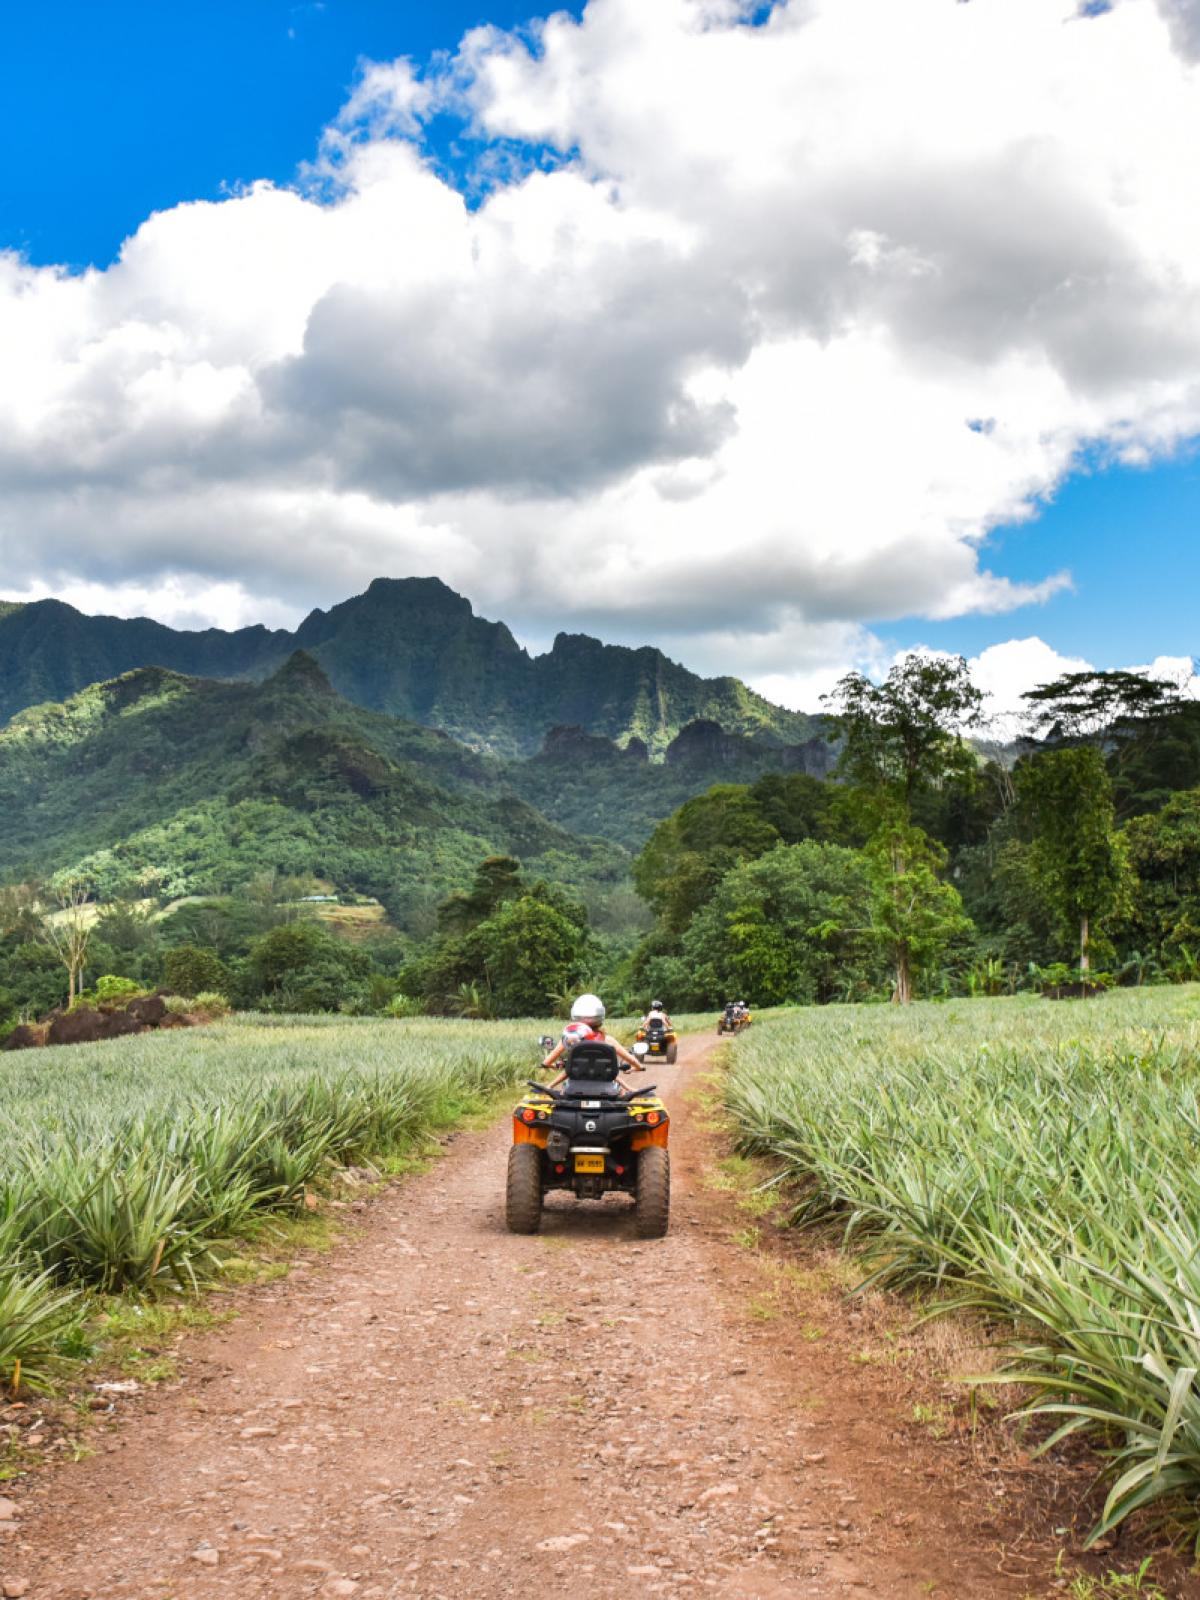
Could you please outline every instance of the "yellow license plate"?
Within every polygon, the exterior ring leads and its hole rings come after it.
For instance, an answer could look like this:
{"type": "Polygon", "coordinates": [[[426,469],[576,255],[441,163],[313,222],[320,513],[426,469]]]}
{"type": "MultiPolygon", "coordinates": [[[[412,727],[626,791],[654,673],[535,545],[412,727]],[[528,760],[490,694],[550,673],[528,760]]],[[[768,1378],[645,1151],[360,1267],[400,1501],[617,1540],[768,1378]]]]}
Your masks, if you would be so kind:
{"type": "Polygon", "coordinates": [[[575,1158],[574,1169],[576,1173],[585,1173],[602,1174],[605,1169],[605,1157],[601,1154],[577,1154],[575,1158]]]}

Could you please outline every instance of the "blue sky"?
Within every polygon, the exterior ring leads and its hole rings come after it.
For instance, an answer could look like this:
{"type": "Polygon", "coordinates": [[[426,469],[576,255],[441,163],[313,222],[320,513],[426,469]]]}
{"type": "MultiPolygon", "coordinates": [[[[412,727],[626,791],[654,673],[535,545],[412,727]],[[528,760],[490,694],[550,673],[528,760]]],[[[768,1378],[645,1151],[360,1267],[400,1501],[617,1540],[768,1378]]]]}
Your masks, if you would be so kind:
{"type": "Polygon", "coordinates": [[[1151,661],[1158,655],[1200,656],[1200,458],[1188,451],[1177,458],[1150,468],[1115,468],[1078,472],[1064,483],[1036,520],[996,530],[987,543],[987,565],[999,574],[1018,580],[1036,580],[1045,570],[1048,557],[1072,573],[1072,587],[1037,606],[999,616],[970,616],[937,623],[909,619],[897,628],[883,629],[901,645],[923,644],[973,655],[1024,630],[1047,639],[1064,655],[1081,656],[1105,667],[1151,661]]]}
{"type": "Polygon", "coordinates": [[[466,30],[483,23],[512,28],[537,10],[525,0],[208,0],[199,5],[163,0],[16,0],[6,7],[0,35],[0,103],[4,108],[3,160],[0,164],[0,248],[17,248],[38,264],[106,265],[149,212],[189,199],[216,199],[230,186],[262,178],[288,183],[300,163],[313,157],[319,132],[345,101],[360,57],[386,61],[405,54],[423,63],[437,50],[452,51],[466,30]]]}
{"type": "MultiPolygon", "coordinates": [[[[959,6],[924,0],[805,0],[803,28],[774,28],[767,4],[700,31],[688,25],[688,0],[591,0],[593,28],[559,30],[557,55],[475,60],[453,82],[497,144],[523,138],[525,163],[496,167],[500,206],[467,214],[393,155],[394,132],[356,147],[338,207],[309,198],[286,215],[267,197],[206,209],[258,179],[289,186],[355,88],[361,63],[411,58],[434,84],[469,27],[525,23],[531,0],[46,0],[8,5],[0,38],[0,244],[30,266],[30,282],[0,276],[0,324],[28,337],[0,381],[0,562],[10,594],[61,593],[89,610],[140,611],[182,624],[289,621],[387,574],[434,572],[532,640],[565,627],[663,647],[702,670],[736,672],[807,704],[834,673],[916,643],[969,654],[1036,634],[1057,652],[1115,666],[1200,650],[1200,463],[1186,444],[1200,433],[1200,251],[1181,219],[1200,211],[1194,73],[1163,26],[1161,0],[1128,0],[1069,26],[1040,0],[959,6]],[[1151,466],[1068,473],[1034,520],[993,532],[976,555],[961,533],[1089,450],[1103,458],[1126,446],[1161,452],[1151,466]],[[552,193],[520,178],[557,141],[580,160],[552,193]],[[640,581],[609,571],[592,587],[568,577],[629,550],[640,581]],[[96,293],[78,298],[47,269],[101,269],[96,293]],[[124,263],[119,248],[156,211],[166,216],[124,263]],[[996,415],[1000,431],[966,442],[965,419],[996,415]],[[1073,586],[1038,604],[1048,576],[1065,569],[1073,586]],[[1020,100],[994,92],[1007,75],[1023,81],[1020,100]],[[228,269],[246,248],[261,272],[228,269]]],[[[455,185],[481,150],[443,113],[423,133],[438,176],[455,185]]]]}

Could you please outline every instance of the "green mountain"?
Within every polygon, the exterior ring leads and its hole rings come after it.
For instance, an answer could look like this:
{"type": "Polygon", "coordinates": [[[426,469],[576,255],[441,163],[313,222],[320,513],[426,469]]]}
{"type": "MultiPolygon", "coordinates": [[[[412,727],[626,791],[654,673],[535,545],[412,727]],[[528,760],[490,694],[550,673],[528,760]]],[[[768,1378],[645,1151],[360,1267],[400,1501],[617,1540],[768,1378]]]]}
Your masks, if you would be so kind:
{"type": "Polygon", "coordinates": [[[254,627],[232,632],[215,629],[186,633],[149,620],[86,615],[60,601],[48,599],[24,604],[0,603],[0,724],[31,705],[64,700],[88,686],[145,666],[161,666],[178,672],[218,678],[262,676],[283,662],[293,647],[290,634],[254,627]]]}
{"type": "Polygon", "coordinates": [[[312,612],[294,633],[257,627],[233,631],[181,632],[150,621],[87,616],[53,599],[0,608],[0,723],[34,704],[65,699],[98,682],[150,665],[206,678],[259,680],[278,669],[295,648],[305,649],[320,663],[335,691],[359,706],[442,730],[473,748],[507,757],[535,756],[551,729],[570,724],[623,745],[637,738],[657,757],[687,725],[699,719],[716,723],[725,731],[779,745],[802,745],[820,733],[820,721],[773,705],[733,678],[703,679],[651,647],[636,649],[606,644],[584,635],[559,634],[548,654],[531,658],[505,626],[476,617],[469,602],[435,578],[376,579],[364,593],[331,608],[312,612]]]}
{"type": "Polygon", "coordinates": [[[571,883],[594,899],[625,879],[629,859],[623,850],[602,840],[577,838],[512,791],[498,766],[437,732],[350,704],[339,697],[314,659],[298,651],[265,683],[207,681],[148,666],[88,688],[63,703],[21,711],[0,733],[0,880],[75,868],[86,871],[102,901],[133,893],[168,898],[233,890],[264,870],[313,875],[380,899],[400,926],[416,927],[448,890],[466,884],[481,857],[499,852],[518,856],[531,872],[571,883]]]}

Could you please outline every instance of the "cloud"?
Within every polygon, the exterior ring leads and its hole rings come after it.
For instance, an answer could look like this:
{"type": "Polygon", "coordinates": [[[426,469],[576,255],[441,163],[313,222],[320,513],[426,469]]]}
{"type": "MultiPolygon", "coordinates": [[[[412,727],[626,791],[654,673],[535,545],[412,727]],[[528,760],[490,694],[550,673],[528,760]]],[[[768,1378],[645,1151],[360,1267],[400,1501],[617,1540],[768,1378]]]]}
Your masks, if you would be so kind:
{"type": "Polygon", "coordinates": [[[663,642],[694,665],[808,688],[881,652],[871,626],[1036,605],[1071,581],[1049,548],[1039,578],[1020,584],[988,571],[989,530],[1034,515],[1082,455],[1149,461],[1200,433],[1199,103],[1188,55],[1200,35],[1193,0],[1120,0],[1108,10],[1035,0],[790,0],[750,26],[756,7],[733,0],[590,0],[581,22],[561,13],[516,33],[476,28],[450,60],[370,63],[294,189],[259,184],[218,203],[186,203],[148,218],[107,270],[73,274],[0,255],[0,561],[12,592],[61,588],[166,615],[284,618],[356,590],[375,575],[436,572],[536,643],[562,627],[663,642]],[[458,116],[479,163],[459,192],[423,145],[432,116],[458,116]]]}
{"type": "Polygon", "coordinates": [[[1025,706],[1021,696],[1034,688],[1071,673],[1092,670],[1092,663],[1083,658],[1061,654],[1037,636],[1006,641],[986,648],[968,661],[973,681],[988,696],[987,714],[997,722],[999,734],[1019,732],[1025,706]]]}
{"type": "MultiPolygon", "coordinates": [[[[1023,698],[1028,691],[1067,675],[1095,670],[1095,662],[1083,657],[1063,654],[1038,636],[1011,639],[988,647],[966,660],[972,681],[984,694],[985,735],[1000,741],[1012,740],[1026,730],[1028,707],[1023,698]]],[[[1172,682],[1189,698],[1200,698],[1200,677],[1196,672],[1196,663],[1189,657],[1159,656],[1153,662],[1127,665],[1121,669],[1172,682]]],[[[874,660],[873,675],[880,678],[887,669],[910,654],[944,656],[949,653],[920,647],[913,651],[901,651],[889,661],[874,660]]],[[[795,697],[783,699],[783,703],[799,705],[795,697]]],[[[796,685],[784,683],[783,688],[794,692],[796,685]]]]}
{"type": "Polygon", "coordinates": [[[1186,60],[1193,63],[1200,59],[1200,0],[1157,0],[1158,8],[1168,26],[1173,45],[1186,60]]]}

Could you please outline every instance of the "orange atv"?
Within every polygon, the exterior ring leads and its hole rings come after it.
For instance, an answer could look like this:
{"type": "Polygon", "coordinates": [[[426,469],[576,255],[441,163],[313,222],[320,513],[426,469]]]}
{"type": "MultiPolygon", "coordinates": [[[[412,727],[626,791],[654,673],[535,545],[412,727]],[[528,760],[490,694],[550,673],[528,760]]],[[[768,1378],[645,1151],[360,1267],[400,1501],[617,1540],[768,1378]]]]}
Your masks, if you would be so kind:
{"type": "Polygon", "coordinates": [[[632,1051],[644,1063],[650,1060],[664,1060],[668,1064],[676,1064],[678,1049],[676,1030],[658,1021],[652,1021],[647,1026],[638,1028],[632,1051]]]}
{"type": "Polygon", "coordinates": [[[727,1034],[736,1034],[742,1025],[737,1006],[733,1004],[727,1004],[718,1019],[717,1030],[718,1035],[727,1034]]]}
{"type": "Polygon", "coordinates": [[[569,1190],[578,1199],[599,1199],[612,1190],[633,1196],[638,1237],[663,1237],[669,1226],[670,1174],[668,1144],[669,1114],[652,1086],[630,1092],[619,1084],[620,1062],[612,1045],[601,1041],[582,1041],[567,1056],[566,1081],[557,1089],[531,1081],[528,1092],[515,1109],[507,1175],[505,1215],[509,1231],[530,1234],[540,1229],[544,1198],[551,1189],[569,1190]]]}

